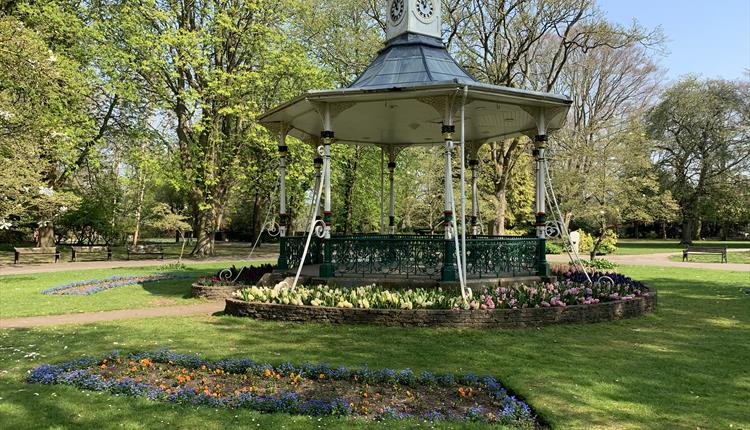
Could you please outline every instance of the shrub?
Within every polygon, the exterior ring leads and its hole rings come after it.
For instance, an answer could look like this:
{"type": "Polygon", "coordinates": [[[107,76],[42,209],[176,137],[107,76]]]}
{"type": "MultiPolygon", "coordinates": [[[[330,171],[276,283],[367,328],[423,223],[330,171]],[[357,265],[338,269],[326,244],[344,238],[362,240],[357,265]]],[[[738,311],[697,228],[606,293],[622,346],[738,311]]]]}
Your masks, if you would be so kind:
{"type": "Polygon", "coordinates": [[[546,254],[560,254],[564,251],[561,245],[547,241],[545,245],[546,250],[546,254]]]}
{"type": "MultiPolygon", "coordinates": [[[[617,237],[616,233],[609,228],[605,233],[597,251],[597,255],[605,255],[613,253],[616,251],[617,237]]],[[[580,237],[579,252],[584,253],[590,253],[597,239],[585,231],[583,230],[578,230],[580,237]]]]}
{"type": "Polygon", "coordinates": [[[590,269],[601,270],[610,270],[614,269],[618,267],[618,265],[605,259],[595,259],[593,260],[580,260],[581,264],[585,267],[590,269]]]}

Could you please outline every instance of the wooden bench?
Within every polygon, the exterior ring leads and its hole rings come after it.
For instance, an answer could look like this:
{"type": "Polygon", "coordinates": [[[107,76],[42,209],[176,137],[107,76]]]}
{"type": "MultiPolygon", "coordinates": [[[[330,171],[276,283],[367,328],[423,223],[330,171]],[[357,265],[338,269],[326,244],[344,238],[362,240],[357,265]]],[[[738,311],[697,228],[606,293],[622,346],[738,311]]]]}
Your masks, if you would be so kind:
{"type": "Polygon", "coordinates": [[[29,255],[55,255],[55,263],[59,261],[60,253],[56,247],[41,247],[19,248],[14,247],[15,254],[14,255],[14,264],[18,264],[20,260],[20,255],[24,254],[29,255]]]}
{"type": "Polygon", "coordinates": [[[71,246],[72,254],[72,258],[71,258],[73,262],[77,261],[78,254],[107,254],[107,261],[111,261],[112,253],[111,247],[104,245],[95,245],[93,246],[71,246]]]}
{"type": "Polygon", "coordinates": [[[130,260],[131,254],[136,255],[160,255],[161,259],[164,260],[164,253],[163,249],[161,245],[140,245],[132,246],[132,245],[127,247],[127,259],[130,260]]]}
{"type": "Polygon", "coordinates": [[[721,263],[727,263],[727,247],[719,248],[704,247],[694,246],[689,246],[683,250],[683,262],[687,261],[689,252],[690,253],[716,254],[720,254],[722,259],[721,263]]]}

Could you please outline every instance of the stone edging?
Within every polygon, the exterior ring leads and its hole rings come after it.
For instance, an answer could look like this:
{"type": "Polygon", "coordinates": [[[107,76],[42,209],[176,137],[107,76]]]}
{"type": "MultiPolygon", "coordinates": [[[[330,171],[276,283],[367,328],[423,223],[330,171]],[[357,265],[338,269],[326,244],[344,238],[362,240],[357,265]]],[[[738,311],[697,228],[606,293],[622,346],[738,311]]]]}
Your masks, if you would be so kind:
{"type": "Polygon", "coordinates": [[[633,300],[609,302],[590,305],[576,305],[563,308],[559,307],[515,309],[471,310],[429,310],[367,309],[301,306],[274,304],[250,303],[230,298],[226,300],[225,313],[229,315],[248,317],[265,320],[275,320],[301,322],[326,322],[340,324],[370,324],[409,327],[424,326],[480,328],[513,328],[532,327],[564,323],[593,323],[637,317],[656,309],[657,303],[657,293],[651,290],[633,300]]]}
{"type": "Polygon", "coordinates": [[[206,298],[211,300],[232,298],[232,293],[245,286],[242,285],[232,286],[204,286],[193,283],[191,286],[191,293],[192,297],[201,298],[206,298]]]}

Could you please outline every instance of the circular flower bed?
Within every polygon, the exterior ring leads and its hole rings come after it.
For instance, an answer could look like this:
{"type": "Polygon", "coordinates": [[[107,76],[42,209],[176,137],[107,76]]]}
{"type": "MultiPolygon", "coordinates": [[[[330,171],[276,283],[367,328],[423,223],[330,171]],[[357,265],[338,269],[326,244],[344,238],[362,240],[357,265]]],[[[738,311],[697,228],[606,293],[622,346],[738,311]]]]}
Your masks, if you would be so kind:
{"type": "Polygon", "coordinates": [[[246,287],[234,293],[234,299],[227,299],[226,313],[263,319],[275,319],[299,321],[316,321],[373,323],[391,325],[442,325],[480,327],[518,327],[565,322],[595,322],[636,316],[656,308],[656,294],[639,282],[620,274],[593,272],[589,275],[593,282],[589,282],[584,273],[570,270],[556,272],[558,281],[528,285],[517,284],[509,287],[484,286],[468,293],[468,300],[464,301],[459,291],[436,289],[406,289],[390,290],[374,285],[351,288],[333,287],[324,285],[296,287],[293,291],[285,282],[272,287],[246,287]]]}
{"type": "Polygon", "coordinates": [[[529,406],[510,393],[492,376],[436,374],[427,371],[417,374],[408,369],[403,370],[335,367],[309,363],[298,365],[287,363],[275,366],[246,359],[204,360],[194,355],[184,355],[163,350],[122,356],[115,352],[100,359],[87,358],[57,365],[43,365],[32,370],[27,379],[29,383],[72,385],[83,389],[105,391],[120,395],[140,396],[155,400],[214,407],[249,408],[264,412],[282,412],[291,414],[353,416],[368,420],[386,420],[412,418],[434,420],[467,420],[501,424],[514,427],[533,428],[539,424],[529,406]]]}
{"type": "Polygon", "coordinates": [[[189,278],[188,275],[164,273],[156,273],[158,274],[136,275],[114,276],[107,278],[78,281],[56,286],[43,290],[41,294],[54,295],[89,295],[112,288],[136,284],[142,284],[175,279],[182,279],[189,278]]]}

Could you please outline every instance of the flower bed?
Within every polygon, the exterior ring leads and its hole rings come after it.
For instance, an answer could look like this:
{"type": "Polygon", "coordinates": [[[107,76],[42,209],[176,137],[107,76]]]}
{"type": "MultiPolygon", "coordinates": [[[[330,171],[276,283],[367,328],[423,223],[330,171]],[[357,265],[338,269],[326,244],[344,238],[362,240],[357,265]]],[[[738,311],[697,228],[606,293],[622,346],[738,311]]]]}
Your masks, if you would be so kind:
{"type": "Polygon", "coordinates": [[[106,391],[120,395],[142,396],[154,400],[214,407],[248,408],[264,412],[278,412],[307,415],[353,416],[368,420],[415,418],[433,420],[471,420],[527,428],[537,427],[538,423],[528,405],[511,394],[492,376],[437,374],[425,371],[419,374],[406,370],[333,367],[322,364],[295,365],[287,363],[276,366],[254,362],[248,359],[204,360],[194,355],[184,355],[162,350],[121,356],[115,352],[100,359],[87,358],[57,365],[43,365],[32,370],[27,379],[29,383],[72,385],[83,389],[106,391]]]}
{"type": "Polygon", "coordinates": [[[464,302],[459,291],[436,289],[409,289],[389,290],[373,285],[354,288],[338,288],[321,285],[312,287],[298,287],[292,291],[283,283],[270,287],[248,287],[234,293],[234,298],[226,301],[225,314],[261,319],[305,322],[314,321],[337,323],[358,323],[397,326],[442,326],[479,328],[496,327],[513,328],[565,323],[599,322],[639,316],[656,308],[657,294],[641,283],[619,274],[594,272],[590,274],[593,283],[589,283],[584,274],[567,270],[556,273],[559,278],[556,282],[506,287],[484,286],[469,294],[469,300],[464,302]],[[607,282],[597,282],[606,275],[607,282]]]}
{"type": "Polygon", "coordinates": [[[56,286],[43,290],[41,294],[54,295],[88,295],[109,289],[128,285],[158,282],[168,280],[190,278],[188,275],[164,273],[156,273],[158,274],[114,276],[103,279],[95,279],[83,281],[78,281],[56,286]]]}
{"type": "Polygon", "coordinates": [[[383,309],[510,309],[594,304],[602,302],[633,299],[644,293],[644,285],[620,274],[591,273],[592,279],[596,280],[605,275],[613,280],[615,284],[603,283],[588,283],[583,273],[568,271],[559,273],[560,281],[528,285],[516,284],[509,287],[498,287],[482,286],[476,291],[470,291],[468,302],[464,302],[459,291],[452,290],[415,288],[411,289],[388,290],[373,284],[354,288],[331,287],[326,285],[308,286],[299,286],[293,290],[282,282],[274,287],[260,287],[254,286],[241,289],[234,293],[234,297],[249,302],[306,306],[322,306],[344,308],[383,309]]]}

